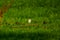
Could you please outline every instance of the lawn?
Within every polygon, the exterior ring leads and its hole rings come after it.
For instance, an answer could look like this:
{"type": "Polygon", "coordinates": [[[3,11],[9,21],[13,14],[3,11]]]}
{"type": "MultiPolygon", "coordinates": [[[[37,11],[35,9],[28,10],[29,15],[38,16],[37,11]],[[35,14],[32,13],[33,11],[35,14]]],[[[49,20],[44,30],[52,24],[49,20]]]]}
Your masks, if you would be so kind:
{"type": "MultiPolygon", "coordinates": [[[[60,11],[60,8],[58,7],[60,7],[59,3],[60,5],[59,0],[58,1],[56,0],[57,1],[51,0],[52,1],[48,0],[50,1],[46,0],[47,1],[41,0],[42,1],[38,0],[14,0],[14,2],[10,8],[9,8],[7,12],[3,14],[2,23],[0,26],[0,38],[1,36],[0,40],[16,40],[14,39],[19,40],[59,40],[60,38],[60,13],[59,15],[60,11]],[[31,19],[31,23],[28,23],[28,19],[31,19]]],[[[2,6],[3,1],[1,0],[0,6],[1,5],[2,6]]],[[[7,0],[7,4],[9,1],[7,0]]]]}

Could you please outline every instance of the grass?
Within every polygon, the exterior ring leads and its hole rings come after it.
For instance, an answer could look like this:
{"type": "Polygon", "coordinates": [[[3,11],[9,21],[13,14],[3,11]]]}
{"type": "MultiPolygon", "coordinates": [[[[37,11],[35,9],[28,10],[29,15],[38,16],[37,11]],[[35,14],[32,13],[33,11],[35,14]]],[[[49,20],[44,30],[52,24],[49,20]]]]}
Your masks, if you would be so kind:
{"type": "MultiPolygon", "coordinates": [[[[15,40],[16,39],[16,40],[59,40],[60,39],[60,31],[59,30],[60,30],[60,19],[59,18],[60,18],[60,14],[59,14],[60,12],[59,11],[60,9],[59,8],[50,7],[50,6],[48,7],[48,6],[44,6],[44,5],[39,7],[39,6],[35,7],[36,5],[35,5],[32,7],[32,5],[29,6],[28,5],[27,3],[29,3],[29,1],[26,0],[25,2],[26,2],[26,4],[24,4],[24,1],[21,2],[20,6],[18,5],[17,6],[12,5],[12,7],[4,15],[2,24],[0,25],[0,37],[2,37],[0,38],[1,40],[5,40],[8,39],[8,40],[15,40]],[[29,24],[27,20],[30,18],[32,19],[32,23],[29,24]],[[46,22],[45,24],[44,22],[46,22]],[[23,4],[22,3],[23,3],[23,4]],[[21,5],[22,4],[22,5],[21,5]],[[20,6],[21,6],[21,7],[20,6]]],[[[16,4],[19,4],[19,3],[16,3],[16,4]]],[[[36,0],[35,1],[36,1],[36,0]]],[[[15,4],[15,3],[14,4],[15,4]]]]}

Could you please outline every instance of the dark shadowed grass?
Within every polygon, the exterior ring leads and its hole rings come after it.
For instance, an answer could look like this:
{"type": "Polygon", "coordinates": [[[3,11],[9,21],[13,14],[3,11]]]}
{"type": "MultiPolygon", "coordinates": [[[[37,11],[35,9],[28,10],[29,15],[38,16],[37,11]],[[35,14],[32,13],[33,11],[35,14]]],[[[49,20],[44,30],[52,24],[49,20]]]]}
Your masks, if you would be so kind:
{"type": "Polygon", "coordinates": [[[42,30],[39,32],[39,31],[35,31],[35,32],[34,31],[31,31],[29,30],[28,33],[27,30],[25,29],[23,32],[22,30],[18,30],[17,28],[16,30],[13,31],[13,29],[11,29],[9,30],[9,29],[5,29],[5,31],[4,30],[0,30],[0,33],[1,35],[0,35],[0,39],[16,40],[15,39],[18,40],[19,39],[19,40],[22,40],[23,39],[24,40],[25,39],[25,40],[37,40],[38,39],[38,40],[59,40],[58,38],[60,37],[57,35],[55,33],[51,32],[49,34],[48,32],[43,32],[42,30]],[[25,30],[26,30],[26,31],[25,30]],[[29,31],[30,31],[30,32],[29,31]]]}

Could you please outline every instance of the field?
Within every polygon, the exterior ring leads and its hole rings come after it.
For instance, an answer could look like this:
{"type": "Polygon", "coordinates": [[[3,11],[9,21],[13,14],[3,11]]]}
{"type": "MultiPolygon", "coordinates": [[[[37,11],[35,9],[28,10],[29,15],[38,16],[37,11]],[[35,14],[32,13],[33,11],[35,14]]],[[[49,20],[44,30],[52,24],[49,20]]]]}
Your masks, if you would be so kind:
{"type": "MultiPolygon", "coordinates": [[[[3,14],[2,23],[0,25],[0,40],[60,40],[60,3],[59,2],[60,0],[54,0],[56,1],[52,0],[14,0],[14,1],[12,5],[7,11],[7,12],[3,14]],[[28,19],[31,19],[32,22],[30,23],[28,23],[28,19]]],[[[10,2],[10,0],[7,0],[3,1],[5,0],[0,0],[0,9],[5,1],[6,6],[7,4],[8,3],[10,2]]]]}

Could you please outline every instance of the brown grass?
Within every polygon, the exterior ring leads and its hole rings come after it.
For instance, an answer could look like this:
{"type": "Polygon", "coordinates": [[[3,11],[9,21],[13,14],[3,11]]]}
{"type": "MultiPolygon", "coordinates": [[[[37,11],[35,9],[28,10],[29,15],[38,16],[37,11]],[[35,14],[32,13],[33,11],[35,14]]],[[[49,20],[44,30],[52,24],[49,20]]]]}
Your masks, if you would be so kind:
{"type": "Polygon", "coordinates": [[[10,7],[12,6],[13,0],[11,0],[11,2],[9,4],[5,5],[6,1],[0,9],[0,23],[2,21],[3,15],[3,14],[7,12],[10,7]]]}

